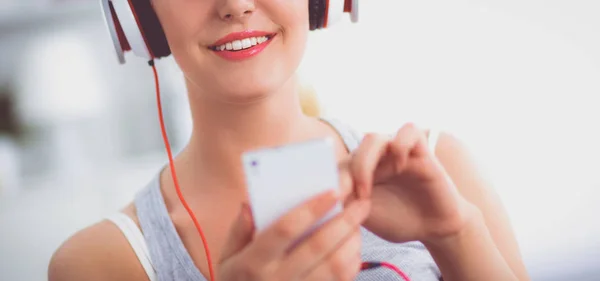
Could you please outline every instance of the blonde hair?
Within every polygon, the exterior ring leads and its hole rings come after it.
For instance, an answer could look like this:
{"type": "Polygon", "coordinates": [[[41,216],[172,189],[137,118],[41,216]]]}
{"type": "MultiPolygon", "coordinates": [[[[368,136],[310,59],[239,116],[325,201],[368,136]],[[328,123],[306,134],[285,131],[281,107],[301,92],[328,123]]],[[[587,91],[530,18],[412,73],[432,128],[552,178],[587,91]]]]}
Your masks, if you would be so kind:
{"type": "Polygon", "coordinates": [[[322,111],[314,88],[310,86],[306,85],[302,85],[300,88],[299,93],[300,102],[303,113],[308,116],[314,117],[318,117],[321,115],[322,111]]]}

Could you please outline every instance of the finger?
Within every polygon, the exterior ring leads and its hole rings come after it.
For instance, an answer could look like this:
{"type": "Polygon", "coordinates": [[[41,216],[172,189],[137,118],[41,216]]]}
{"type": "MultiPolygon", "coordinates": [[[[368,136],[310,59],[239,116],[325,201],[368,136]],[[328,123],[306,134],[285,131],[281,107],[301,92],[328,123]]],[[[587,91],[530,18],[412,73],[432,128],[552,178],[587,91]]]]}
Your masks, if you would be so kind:
{"type": "Polygon", "coordinates": [[[427,140],[424,132],[412,123],[409,123],[402,127],[398,132],[391,143],[390,146],[392,152],[396,157],[396,159],[402,161],[406,161],[409,156],[417,156],[417,157],[425,155],[428,153],[427,140]]]}
{"type": "Polygon", "coordinates": [[[365,136],[365,137],[359,146],[355,151],[351,163],[351,169],[354,181],[357,187],[358,197],[361,198],[366,198],[370,196],[370,192],[373,182],[373,175],[381,159],[386,153],[388,149],[389,138],[381,135],[370,134],[365,136]]]}
{"type": "Polygon", "coordinates": [[[345,203],[351,201],[356,198],[356,191],[354,183],[350,169],[350,158],[346,159],[348,160],[341,161],[338,166],[339,174],[339,184],[341,193],[341,197],[345,203]]]}
{"type": "Polygon", "coordinates": [[[247,253],[252,259],[258,260],[262,263],[267,263],[278,258],[284,254],[302,234],[306,232],[330,211],[339,201],[339,194],[337,190],[332,190],[316,196],[284,215],[263,232],[256,236],[252,244],[247,253]]]}
{"type": "Polygon", "coordinates": [[[245,202],[241,207],[238,217],[231,228],[227,242],[225,247],[221,256],[221,261],[225,260],[237,253],[245,247],[252,240],[254,229],[251,212],[249,207],[245,202]]]}
{"type": "Polygon", "coordinates": [[[329,257],[333,253],[344,244],[346,240],[358,231],[359,236],[360,234],[359,230],[362,223],[368,216],[370,209],[370,200],[360,200],[352,203],[345,209],[343,213],[324,225],[305,240],[300,243],[283,261],[281,265],[281,269],[289,278],[299,274],[306,274],[329,257]]]}
{"type": "Polygon", "coordinates": [[[361,261],[361,240],[360,231],[356,230],[354,234],[348,239],[338,248],[328,256],[326,258],[323,262],[319,263],[313,268],[306,272],[304,278],[299,279],[303,281],[320,281],[322,280],[349,281],[355,280],[360,271],[361,261]]]}

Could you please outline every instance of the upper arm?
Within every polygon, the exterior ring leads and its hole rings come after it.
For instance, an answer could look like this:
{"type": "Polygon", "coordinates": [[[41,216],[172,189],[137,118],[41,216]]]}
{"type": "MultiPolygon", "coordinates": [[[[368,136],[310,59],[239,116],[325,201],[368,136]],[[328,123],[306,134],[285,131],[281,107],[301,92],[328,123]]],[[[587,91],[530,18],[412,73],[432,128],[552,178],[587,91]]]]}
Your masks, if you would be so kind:
{"type": "Polygon", "coordinates": [[[135,253],[130,247],[128,242],[115,225],[107,221],[104,221],[79,232],[70,238],[56,251],[51,259],[48,270],[48,281],[70,281],[81,280],[98,281],[119,280],[146,281],[148,279],[141,265],[137,260],[135,253]]]}
{"type": "Polygon", "coordinates": [[[442,133],[439,138],[438,143],[435,149],[435,153],[440,162],[464,198],[479,208],[483,215],[489,231],[497,247],[508,264],[520,280],[529,280],[528,274],[522,260],[518,244],[515,236],[507,213],[499,197],[492,187],[490,183],[486,181],[478,170],[475,163],[461,142],[454,137],[450,135],[442,133]]]}

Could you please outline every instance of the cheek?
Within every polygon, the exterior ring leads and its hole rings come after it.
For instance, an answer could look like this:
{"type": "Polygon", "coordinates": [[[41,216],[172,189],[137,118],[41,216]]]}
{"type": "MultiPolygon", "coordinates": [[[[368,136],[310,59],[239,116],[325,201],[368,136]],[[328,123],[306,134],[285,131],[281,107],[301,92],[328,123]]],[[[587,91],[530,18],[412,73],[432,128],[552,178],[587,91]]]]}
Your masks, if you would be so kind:
{"type": "Polygon", "coordinates": [[[160,20],[170,46],[174,54],[187,52],[190,45],[197,45],[201,34],[198,33],[203,30],[197,27],[208,26],[210,11],[205,1],[196,1],[168,0],[158,1],[155,0],[155,9],[160,20]]]}
{"type": "Polygon", "coordinates": [[[261,7],[266,16],[272,20],[277,25],[284,29],[295,29],[300,28],[308,30],[309,26],[308,0],[264,0],[260,1],[261,7]]]}
{"type": "Polygon", "coordinates": [[[275,0],[269,1],[272,5],[270,9],[266,11],[270,17],[281,29],[284,49],[287,54],[287,64],[297,67],[301,60],[305,50],[309,31],[309,23],[308,0],[275,0]]]}

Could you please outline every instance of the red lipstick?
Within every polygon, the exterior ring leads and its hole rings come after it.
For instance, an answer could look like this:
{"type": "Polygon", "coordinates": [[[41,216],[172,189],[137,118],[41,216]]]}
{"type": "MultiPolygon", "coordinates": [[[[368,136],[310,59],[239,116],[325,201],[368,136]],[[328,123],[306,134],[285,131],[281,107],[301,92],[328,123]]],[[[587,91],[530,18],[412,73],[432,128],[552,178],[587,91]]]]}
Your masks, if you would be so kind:
{"type": "Polygon", "coordinates": [[[209,46],[210,51],[211,50],[221,57],[230,60],[237,61],[247,59],[256,55],[257,55],[266,48],[275,36],[275,34],[270,32],[247,30],[247,31],[231,33],[215,42],[213,45],[209,46]]]}

